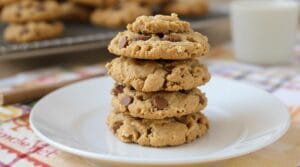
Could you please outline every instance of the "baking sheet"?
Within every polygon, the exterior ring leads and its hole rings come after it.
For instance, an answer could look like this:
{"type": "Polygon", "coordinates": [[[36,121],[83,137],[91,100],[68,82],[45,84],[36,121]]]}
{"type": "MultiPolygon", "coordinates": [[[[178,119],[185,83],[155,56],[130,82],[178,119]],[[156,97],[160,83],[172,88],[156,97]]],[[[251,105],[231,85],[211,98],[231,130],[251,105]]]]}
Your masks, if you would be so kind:
{"type": "MultiPolygon", "coordinates": [[[[97,27],[92,25],[88,23],[77,23],[65,22],[65,32],[64,36],[57,38],[46,40],[27,43],[9,43],[4,40],[2,35],[0,39],[0,59],[9,59],[29,57],[37,56],[50,55],[54,55],[60,53],[64,53],[80,51],[91,49],[95,49],[100,48],[106,46],[110,39],[115,36],[116,32],[122,31],[122,29],[112,29],[101,27],[97,27]]],[[[226,14],[222,13],[211,13],[203,17],[181,18],[190,22],[195,31],[208,26],[212,26],[214,22],[220,19],[226,18],[226,14]]],[[[5,25],[0,23],[0,31],[3,32],[5,25]]]]}

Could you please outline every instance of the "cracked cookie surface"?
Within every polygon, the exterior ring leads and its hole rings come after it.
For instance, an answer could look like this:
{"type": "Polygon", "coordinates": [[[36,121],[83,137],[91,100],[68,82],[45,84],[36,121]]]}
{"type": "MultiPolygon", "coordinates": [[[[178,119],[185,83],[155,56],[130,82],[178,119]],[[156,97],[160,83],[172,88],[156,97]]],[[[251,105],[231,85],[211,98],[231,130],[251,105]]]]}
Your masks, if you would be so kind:
{"type": "Polygon", "coordinates": [[[178,118],[171,118],[160,120],[155,120],[143,119],[135,118],[120,112],[112,111],[107,118],[107,123],[109,127],[114,134],[118,138],[122,141],[128,143],[135,143],[146,146],[158,147],[173,146],[179,145],[190,142],[203,135],[208,131],[209,125],[207,118],[203,114],[199,112],[191,114],[178,118]]]}
{"type": "Polygon", "coordinates": [[[194,58],[206,55],[209,50],[209,46],[207,37],[197,32],[178,33],[162,34],[151,34],[147,35],[135,33],[130,31],[125,31],[117,34],[116,38],[113,38],[108,47],[108,50],[112,53],[119,56],[123,56],[132,58],[143,59],[159,59],[178,60],[194,58]]]}
{"type": "Polygon", "coordinates": [[[169,92],[151,92],[147,93],[133,90],[129,87],[125,87],[121,85],[116,85],[112,91],[112,105],[117,111],[121,112],[126,113],[134,117],[149,119],[161,119],[173,117],[180,117],[189,114],[198,112],[206,107],[207,103],[207,99],[204,93],[202,93],[199,89],[195,88],[191,90],[187,91],[169,92]]]}
{"type": "Polygon", "coordinates": [[[161,91],[170,91],[189,90],[201,85],[203,85],[209,81],[210,75],[206,67],[194,59],[189,60],[169,61],[165,61],[161,60],[155,61],[135,59],[123,57],[118,57],[120,58],[116,58],[106,65],[109,74],[114,80],[123,85],[134,87],[133,88],[138,91],[148,92],[161,91]]]}
{"type": "Polygon", "coordinates": [[[189,23],[185,21],[180,20],[177,15],[173,13],[169,16],[165,15],[145,16],[141,16],[137,18],[136,19],[133,23],[129,24],[128,23],[127,29],[132,32],[145,34],[149,34],[164,33],[164,34],[169,33],[179,33],[192,31],[189,23]]]}
{"type": "Polygon", "coordinates": [[[62,11],[58,3],[55,1],[47,0],[43,1],[23,0],[25,1],[20,1],[9,5],[4,7],[1,15],[2,21],[10,23],[22,23],[34,21],[45,21],[54,20],[62,16],[62,11]]]}

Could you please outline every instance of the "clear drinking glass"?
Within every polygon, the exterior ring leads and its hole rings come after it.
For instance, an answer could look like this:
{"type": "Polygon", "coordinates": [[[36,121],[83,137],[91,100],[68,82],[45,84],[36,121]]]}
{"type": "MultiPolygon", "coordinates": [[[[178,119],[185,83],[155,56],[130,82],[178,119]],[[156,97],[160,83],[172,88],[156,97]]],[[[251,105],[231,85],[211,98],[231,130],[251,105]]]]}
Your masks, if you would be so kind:
{"type": "Polygon", "coordinates": [[[266,64],[270,65],[275,64],[284,64],[290,62],[292,57],[294,54],[294,46],[296,37],[298,18],[298,3],[290,0],[280,1],[276,1],[268,0],[270,1],[258,0],[247,0],[245,1],[235,1],[231,3],[230,10],[231,23],[232,33],[235,55],[237,59],[246,62],[260,64],[266,64]]]}

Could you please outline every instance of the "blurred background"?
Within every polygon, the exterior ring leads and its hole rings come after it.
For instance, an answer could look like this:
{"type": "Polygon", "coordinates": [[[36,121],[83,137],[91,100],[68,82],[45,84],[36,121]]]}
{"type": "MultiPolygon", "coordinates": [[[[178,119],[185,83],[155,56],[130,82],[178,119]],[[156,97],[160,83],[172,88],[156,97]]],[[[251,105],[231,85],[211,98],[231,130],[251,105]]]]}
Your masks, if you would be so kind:
{"type": "MultiPolygon", "coordinates": [[[[58,6],[64,10],[63,15],[55,19],[62,23],[64,27],[64,31],[53,35],[56,37],[49,37],[40,35],[40,37],[35,39],[30,39],[30,36],[17,41],[15,35],[5,35],[5,31],[14,24],[23,25],[30,24],[25,21],[20,22],[9,18],[9,15],[18,13],[18,10],[10,11],[9,6],[17,6],[20,1],[8,0],[2,2],[2,21],[0,25],[0,31],[2,31],[0,53],[0,78],[7,77],[25,71],[54,66],[74,64],[91,64],[97,62],[104,62],[111,58],[106,48],[109,40],[129,22],[133,21],[135,16],[142,14],[150,14],[149,11],[153,13],[166,13],[177,12],[181,18],[192,22],[193,28],[208,36],[211,45],[213,46],[224,43],[230,39],[230,34],[228,14],[228,8],[229,0],[189,0],[191,2],[158,0],[147,4],[147,0],[129,0],[129,2],[123,1],[119,2],[116,0],[105,7],[99,5],[94,0],[95,4],[82,2],[80,0],[58,1],[58,6]],[[143,9],[135,13],[130,13],[132,8],[143,9]],[[138,4],[137,6],[131,4],[138,4]]],[[[39,19],[35,22],[50,22],[46,19],[39,19]]],[[[22,28],[17,29],[12,33],[15,34],[22,28]]]]}

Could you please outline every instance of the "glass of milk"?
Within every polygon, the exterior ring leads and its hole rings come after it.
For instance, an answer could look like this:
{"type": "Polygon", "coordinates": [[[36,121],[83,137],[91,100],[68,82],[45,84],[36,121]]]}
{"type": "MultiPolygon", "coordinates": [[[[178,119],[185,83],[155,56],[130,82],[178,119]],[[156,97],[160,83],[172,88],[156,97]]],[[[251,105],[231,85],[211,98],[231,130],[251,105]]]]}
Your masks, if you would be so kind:
{"type": "Polygon", "coordinates": [[[230,12],[232,33],[235,55],[238,60],[250,63],[269,65],[278,64],[285,64],[291,61],[292,57],[294,54],[294,46],[296,38],[297,25],[298,21],[298,3],[291,0],[278,1],[267,0],[269,1],[259,0],[246,0],[242,1],[233,1],[230,7],[230,12]]]}

